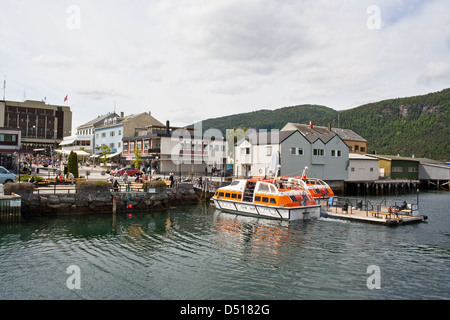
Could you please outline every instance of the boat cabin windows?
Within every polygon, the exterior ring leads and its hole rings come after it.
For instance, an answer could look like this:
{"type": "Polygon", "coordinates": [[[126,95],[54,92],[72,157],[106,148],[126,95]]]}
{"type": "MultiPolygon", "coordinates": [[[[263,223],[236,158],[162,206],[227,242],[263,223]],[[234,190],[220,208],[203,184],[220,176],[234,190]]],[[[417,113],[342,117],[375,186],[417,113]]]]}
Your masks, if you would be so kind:
{"type": "Polygon", "coordinates": [[[239,192],[232,192],[234,191],[227,192],[217,191],[215,194],[216,197],[218,198],[222,198],[236,200],[241,200],[242,198],[242,194],[239,192]]]}
{"type": "Polygon", "coordinates": [[[278,193],[276,188],[274,185],[267,183],[262,182],[257,185],[257,189],[256,192],[261,193],[269,193],[276,194],[278,193]]]}
{"type": "Polygon", "coordinates": [[[267,184],[263,183],[259,184],[259,186],[257,192],[269,192],[269,186],[267,184]]]}
{"type": "Polygon", "coordinates": [[[277,204],[276,198],[271,197],[267,197],[255,196],[254,202],[257,203],[261,203],[265,204],[269,203],[275,205],[277,204]]]}

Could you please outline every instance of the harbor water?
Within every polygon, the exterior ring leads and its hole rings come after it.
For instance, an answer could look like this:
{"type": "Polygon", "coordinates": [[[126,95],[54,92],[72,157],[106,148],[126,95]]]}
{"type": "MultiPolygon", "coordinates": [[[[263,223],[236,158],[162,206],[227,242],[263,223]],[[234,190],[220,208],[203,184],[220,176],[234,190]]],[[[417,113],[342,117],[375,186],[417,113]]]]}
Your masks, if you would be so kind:
{"type": "MultiPolygon", "coordinates": [[[[428,215],[428,222],[392,227],[321,218],[317,220],[285,222],[222,213],[209,204],[185,206],[164,211],[140,213],[28,218],[19,224],[0,226],[0,299],[81,299],[220,300],[224,299],[239,300],[414,299],[450,299],[450,192],[429,192],[420,194],[419,203],[421,214],[428,215]]],[[[415,201],[417,195],[397,196],[399,200],[415,201]]],[[[385,198],[373,198],[372,202],[381,201],[385,198]]]]}

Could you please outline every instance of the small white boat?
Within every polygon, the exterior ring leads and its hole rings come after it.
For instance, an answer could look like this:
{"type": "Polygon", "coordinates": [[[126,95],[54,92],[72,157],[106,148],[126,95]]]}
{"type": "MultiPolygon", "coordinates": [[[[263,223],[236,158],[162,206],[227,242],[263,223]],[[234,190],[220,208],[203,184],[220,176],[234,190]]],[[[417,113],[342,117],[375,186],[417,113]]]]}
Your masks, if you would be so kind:
{"type": "Polygon", "coordinates": [[[218,188],[212,199],[216,207],[222,211],[275,219],[288,220],[296,220],[314,218],[320,218],[320,205],[316,203],[312,196],[307,190],[301,189],[298,186],[294,189],[282,180],[246,179],[234,180],[229,186],[218,188]]]}

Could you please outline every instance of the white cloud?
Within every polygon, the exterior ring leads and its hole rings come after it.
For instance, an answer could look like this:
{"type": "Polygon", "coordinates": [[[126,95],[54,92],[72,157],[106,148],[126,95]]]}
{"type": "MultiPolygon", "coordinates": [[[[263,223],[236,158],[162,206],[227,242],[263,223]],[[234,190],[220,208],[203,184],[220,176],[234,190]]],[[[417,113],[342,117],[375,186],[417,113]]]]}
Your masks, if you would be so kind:
{"type": "Polygon", "coordinates": [[[369,1],[231,0],[204,1],[200,0],[118,1],[63,1],[1,0],[0,5],[0,74],[6,74],[8,79],[7,99],[21,100],[26,87],[27,98],[39,100],[46,95],[48,103],[62,104],[63,97],[69,93],[75,126],[111,111],[116,103],[116,111],[136,113],[150,110],[162,123],[169,119],[175,125],[184,125],[207,118],[265,108],[273,108],[306,103],[320,104],[345,109],[369,102],[394,97],[422,94],[448,87],[450,59],[450,29],[446,13],[450,11],[450,2],[443,0],[414,1],[390,0],[369,1]],[[374,4],[380,7],[381,29],[369,30],[367,26],[367,8],[374,4]],[[71,15],[67,10],[72,4],[79,7],[80,28],[68,29],[67,22],[71,15]]]}

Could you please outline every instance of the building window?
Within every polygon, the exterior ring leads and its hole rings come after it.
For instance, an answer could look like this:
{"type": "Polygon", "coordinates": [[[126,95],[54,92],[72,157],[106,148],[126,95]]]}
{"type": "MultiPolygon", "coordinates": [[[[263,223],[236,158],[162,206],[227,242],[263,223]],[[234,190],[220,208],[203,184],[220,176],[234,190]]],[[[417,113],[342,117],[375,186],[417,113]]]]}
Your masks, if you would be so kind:
{"type": "Polygon", "coordinates": [[[241,148],[241,154],[244,155],[249,155],[250,153],[250,148],[241,148]]]}
{"type": "Polygon", "coordinates": [[[110,131],[110,136],[113,137],[115,136],[115,131],[110,131]]]}
{"type": "Polygon", "coordinates": [[[313,155],[316,156],[324,156],[325,152],[324,154],[324,149],[313,149],[313,155]]]}
{"type": "Polygon", "coordinates": [[[403,168],[401,167],[392,167],[392,172],[396,172],[399,173],[403,172],[403,168]]]}
{"type": "Polygon", "coordinates": [[[303,156],[303,148],[293,147],[291,147],[290,150],[290,154],[293,155],[298,155],[303,156]]]}
{"type": "Polygon", "coordinates": [[[341,157],[342,155],[341,150],[331,150],[331,156],[334,157],[341,157]]]}
{"type": "Polygon", "coordinates": [[[266,146],[266,154],[267,156],[271,156],[272,154],[272,146],[266,146]]]}
{"type": "Polygon", "coordinates": [[[413,172],[417,172],[417,167],[408,167],[408,172],[411,172],[409,173],[413,172]]]}

